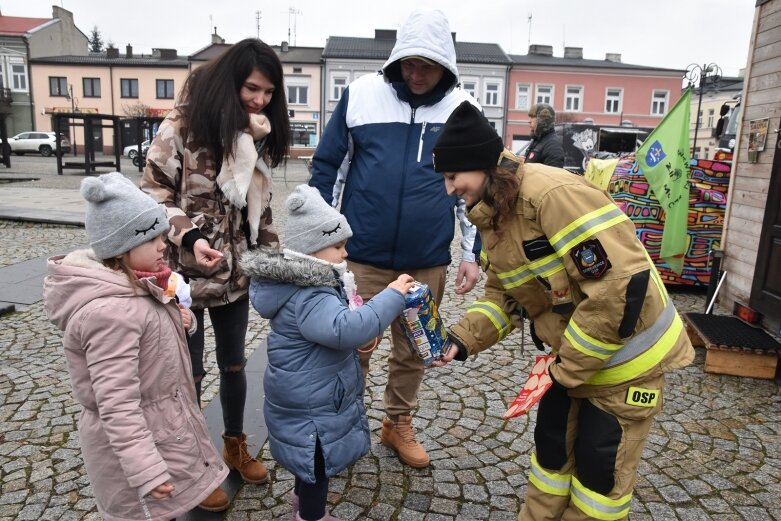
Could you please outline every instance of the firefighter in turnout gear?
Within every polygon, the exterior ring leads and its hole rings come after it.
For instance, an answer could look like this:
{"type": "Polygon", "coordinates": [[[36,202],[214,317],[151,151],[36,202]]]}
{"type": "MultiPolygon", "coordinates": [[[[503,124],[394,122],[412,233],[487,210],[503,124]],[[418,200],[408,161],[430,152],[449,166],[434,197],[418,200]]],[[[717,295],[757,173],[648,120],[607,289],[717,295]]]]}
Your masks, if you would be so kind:
{"type": "Polygon", "coordinates": [[[434,148],[435,169],[444,175],[448,193],[459,195],[470,209],[468,219],[479,228],[483,246],[481,261],[487,276],[485,293],[449,331],[451,345],[440,366],[487,349],[507,336],[516,327],[522,327],[521,311],[530,319],[536,345],[548,344],[557,357],[550,369],[553,384],[539,403],[527,497],[518,520],[622,520],[628,517],[638,465],[653,418],[662,408],[665,372],[691,364],[694,352],[677,311],[642,244],[636,238],[634,225],[605,192],[563,169],[524,163],[503,148],[500,138],[479,111],[467,103],[454,110],[434,148]]]}

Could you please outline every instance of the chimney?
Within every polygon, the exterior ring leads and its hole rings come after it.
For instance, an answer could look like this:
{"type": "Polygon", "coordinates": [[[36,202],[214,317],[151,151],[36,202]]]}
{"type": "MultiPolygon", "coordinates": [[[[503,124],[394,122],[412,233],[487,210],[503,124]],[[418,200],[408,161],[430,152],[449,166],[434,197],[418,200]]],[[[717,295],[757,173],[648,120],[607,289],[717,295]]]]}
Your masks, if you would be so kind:
{"type": "Polygon", "coordinates": [[[221,37],[217,34],[217,29],[215,25],[213,34],[211,36],[211,43],[214,44],[223,44],[225,43],[225,39],[221,37]]]}
{"type": "Polygon", "coordinates": [[[553,56],[553,48],[551,45],[547,45],[531,44],[529,47],[528,54],[532,55],[547,56],[553,56]]]}
{"type": "Polygon", "coordinates": [[[564,58],[583,59],[583,47],[564,47],[564,58]]]}
{"type": "Polygon", "coordinates": [[[62,20],[67,23],[73,24],[73,13],[59,6],[53,5],[52,8],[52,18],[62,20]]]}
{"type": "Polygon", "coordinates": [[[289,51],[289,43],[286,41],[282,41],[281,46],[281,52],[285,53],[289,51]]]}
{"type": "Polygon", "coordinates": [[[617,63],[621,63],[621,53],[606,53],[605,60],[608,61],[617,63]]]}
{"type": "Polygon", "coordinates": [[[176,49],[157,48],[153,48],[153,52],[152,56],[159,59],[164,60],[170,60],[175,59],[178,57],[176,49]]]}
{"type": "Polygon", "coordinates": [[[119,52],[118,48],[114,47],[108,47],[106,50],[106,58],[111,59],[115,59],[119,57],[119,52]]]}
{"type": "Polygon", "coordinates": [[[396,40],[396,30],[380,29],[375,29],[375,39],[380,40],[396,40]]]}
{"type": "Polygon", "coordinates": [[[133,58],[133,50],[131,45],[127,43],[126,48],[126,58],[128,59],[133,58]]]}

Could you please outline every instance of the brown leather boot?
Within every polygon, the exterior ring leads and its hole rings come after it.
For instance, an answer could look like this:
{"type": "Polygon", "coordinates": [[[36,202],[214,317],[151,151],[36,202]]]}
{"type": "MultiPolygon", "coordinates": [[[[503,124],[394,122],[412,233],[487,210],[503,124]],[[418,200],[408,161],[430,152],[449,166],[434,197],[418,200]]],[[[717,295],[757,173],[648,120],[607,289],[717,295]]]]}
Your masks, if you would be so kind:
{"type": "Polygon", "coordinates": [[[410,416],[400,415],[395,423],[391,419],[386,416],[383,420],[381,432],[381,443],[397,452],[400,460],[404,463],[415,468],[424,468],[429,465],[430,460],[424,448],[417,441],[415,437],[415,433],[411,425],[412,417],[410,416]]]}
{"type": "Polygon", "coordinates": [[[219,486],[203,501],[197,506],[202,509],[211,512],[221,512],[226,510],[229,505],[229,499],[226,493],[219,486]]]}
{"type": "Polygon", "coordinates": [[[246,434],[242,433],[239,437],[230,437],[222,434],[224,445],[223,457],[229,469],[238,471],[245,482],[256,484],[265,483],[268,479],[268,472],[266,467],[260,462],[250,456],[247,450],[246,434]]]}

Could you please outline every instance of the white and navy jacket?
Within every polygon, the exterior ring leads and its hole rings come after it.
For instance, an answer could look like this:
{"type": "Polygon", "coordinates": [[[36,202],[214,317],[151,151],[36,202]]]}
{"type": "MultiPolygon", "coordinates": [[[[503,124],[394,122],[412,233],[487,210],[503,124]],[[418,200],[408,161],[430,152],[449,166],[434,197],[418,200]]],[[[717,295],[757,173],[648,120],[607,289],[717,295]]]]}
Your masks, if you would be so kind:
{"type": "Polygon", "coordinates": [[[354,233],[347,245],[349,258],[357,262],[393,270],[418,269],[450,264],[450,247],[454,234],[454,209],[457,209],[462,231],[462,260],[474,261],[476,228],[466,219],[463,202],[447,194],[442,175],[433,170],[432,149],[449,115],[465,99],[477,104],[470,94],[458,88],[455,51],[447,23],[437,10],[410,19],[400,31],[396,44],[381,73],[361,77],[349,85],[335,109],[313,158],[311,185],[317,188],[329,203],[338,206],[341,193],[341,209],[354,233]],[[399,60],[408,56],[422,56],[443,65],[447,71],[433,92],[421,97],[412,96],[401,77],[399,60]]]}

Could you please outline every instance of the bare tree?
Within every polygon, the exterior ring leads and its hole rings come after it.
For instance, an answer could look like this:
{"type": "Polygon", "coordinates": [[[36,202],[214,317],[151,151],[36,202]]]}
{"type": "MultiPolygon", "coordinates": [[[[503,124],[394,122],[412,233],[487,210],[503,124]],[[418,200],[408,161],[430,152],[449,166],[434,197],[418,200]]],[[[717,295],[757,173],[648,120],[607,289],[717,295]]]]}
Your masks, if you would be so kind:
{"type": "Polygon", "coordinates": [[[144,103],[138,102],[137,103],[127,104],[123,104],[122,109],[124,114],[129,117],[139,117],[146,116],[150,107],[144,103]]]}
{"type": "Polygon", "coordinates": [[[88,39],[89,49],[90,52],[102,52],[104,47],[104,43],[99,30],[96,25],[91,29],[90,35],[88,39]]]}

